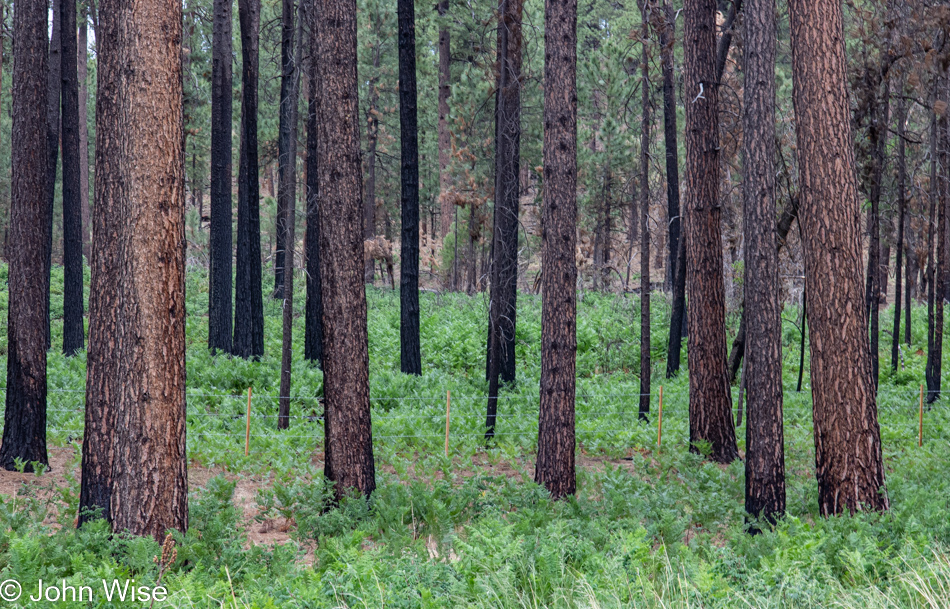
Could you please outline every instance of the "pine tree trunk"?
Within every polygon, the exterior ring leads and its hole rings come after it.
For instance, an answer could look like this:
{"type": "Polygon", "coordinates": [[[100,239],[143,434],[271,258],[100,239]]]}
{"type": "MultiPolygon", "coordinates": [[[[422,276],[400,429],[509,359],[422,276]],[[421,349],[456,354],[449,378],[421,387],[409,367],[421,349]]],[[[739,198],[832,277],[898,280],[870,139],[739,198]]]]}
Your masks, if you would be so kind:
{"type": "MultiPolygon", "coordinates": [[[[902,299],[902,257],[905,245],[906,180],[905,136],[906,102],[903,96],[904,88],[902,83],[898,96],[897,121],[897,190],[898,222],[896,243],[894,301],[894,317],[892,337],[892,347],[891,360],[892,370],[896,372],[898,368],[900,355],[902,299]]],[[[909,312],[911,303],[908,297],[906,305],[909,312]]]]}
{"type": "Polygon", "coordinates": [[[422,375],[420,336],[419,275],[419,157],[418,150],[415,27],[413,0],[398,0],[399,42],[399,83],[401,142],[401,253],[400,289],[401,321],[400,325],[401,371],[406,374],[422,375]]]}
{"type": "Polygon", "coordinates": [[[575,463],[576,268],[575,254],[577,211],[576,197],[577,165],[577,139],[576,34],[577,0],[545,0],[545,43],[543,131],[544,183],[542,209],[542,338],[538,451],[534,482],[544,485],[554,498],[572,495],[576,492],[575,463]]]}
{"type": "Polygon", "coordinates": [[[668,227],[669,237],[668,241],[669,253],[666,274],[666,284],[672,292],[674,289],[680,233],[680,215],[676,103],[674,85],[674,60],[675,26],[673,9],[667,0],[663,1],[663,15],[657,19],[662,25],[659,37],[661,51],[664,109],[664,129],[667,193],[668,227]]]}
{"type": "Polygon", "coordinates": [[[182,76],[179,50],[182,38],[182,5],[174,0],[103,0],[100,26],[97,32],[98,74],[94,230],[87,387],[80,504],[80,523],[90,518],[82,509],[101,507],[115,530],[162,539],[169,529],[187,530],[187,489],[185,363],[185,319],[184,160],[182,122],[182,76]],[[142,69],[128,70],[133,63],[142,69]]]}
{"type": "Polygon", "coordinates": [[[727,382],[725,336],[725,299],[722,275],[723,259],[721,244],[719,186],[718,79],[716,73],[715,0],[695,0],[686,4],[684,42],[685,51],[684,96],[686,103],[686,129],[688,185],[686,201],[686,244],[688,261],[686,278],[690,299],[688,319],[689,335],[688,357],[689,367],[690,403],[689,409],[691,450],[698,451],[697,442],[705,441],[711,445],[710,459],[722,463],[728,463],[738,458],[729,386],[727,382]]]}
{"type": "Polygon", "coordinates": [[[64,279],[63,306],[64,314],[63,339],[63,354],[71,357],[84,347],[82,227],[82,213],[80,167],[79,99],[78,84],[76,4],[75,0],[61,2],[62,94],[62,150],[63,180],[62,201],[64,242],[63,249],[64,279]]]}
{"type": "Polygon", "coordinates": [[[363,253],[361,234],[361,191],[357,67],[356,0],[318,0],[319,76],[320,80],[318,153],[321,235],[320,246],[324,315],[325,477],[337,484],[334,488],[337,497],[354,489],[368,497],[375,488],[375,467],[373,453],[368,372],[368,344],[365,289],[361,276],[363,253]]]}
{"type": "MultiPolygon", "coordinates": [[[[928,350],[925,374],[928,393],[926,402],[931,403],[938,400],[941,386],[942,336],[943,334],[943,307],[942,288],[941,257],[940,252],[943,247],[943,206],[938,203],[939,191],[937,167],[938,163],[939,126],[936,111],[931,111],[930,165],[930,206],[928,236],[927,290],[928,304],[928,350]],[[934,242],[937,238],[937,258],[934,257],[934,242]]],[[[932,100],[936,101],[940,78],[934,77],[932,100]]]]}
{"type": "Polygon", "coordinates": [[[773,522],[786,511],[783,424],[781,304],[778,277],[778,251],[775,241],[776,230],[775,173],[775,0],[747,0],[744,15],[744,64],[743,135],[745,263],[745,305],[743,317],[747,322],[749,347],[743,375],[748,394],[748,417],[746,430],[745,507],[748,514],[773,522]]]}
{"type": "Polygon", "coordinates": [[[875,391],[871,375],[869,338],[862,282],[862,258],[860,240],[860,213],[846,81],[846,68],[841,1],[837,0],[791,0],[789,4],[793,65],[793,97],[796,121],[801,189],[800,223],[802,231],[809,321],[811,325],[810,351],[819,510],[822,516],[863,509],[887,509],[888,503],[884,490],[884,472],[875,391]]]}
{"type": "Polygon", "coordinates": [[[214,0],[213,9],[211,116],[211,158],[210,207],[211,223],[209,237],[209,319],[208,342],[212,352],[230,353],[232,345],[232,205],[231,197],[232,151],[231,133],[232,119],[232,0],[214,0]]]}
{"type": "Polygon", "coordinates": [[[653,6],[647,4],[647,0],[638,0],[641,17],[641,43],[642,47],[641,80],[642,109],[640,155],[640,272],[641,319],[640,328],[640,389],[638,419],[647,422],[650,409],[651,393],[651,320],[650,293],[651,289],[650,256],[650,235],[648,226],[650,193],[649,180],[649,152],[651,133],[651,111],[648,44],[649,40],[648,24],[651,18],[649,13],[653,6]]]}
{"type": "Polygon", "coordinates": [[[88,6],[83,1],[78,21],[78,38],[77,47],[79,122],[80,193],[82,228],[82,251],[87,264],[91,264],[91,223],[89,191],[88,115],[87,103],[88,99],[88,6]]]}
{"type": "Polygon", "coordinates": [[[46,441],[47,355],[45,347],[48,330],[48,319],[45,308],[36,304],[49,301],[48,283],[44,277],[49,245],[47,230],[50,220],[47,198],[47,166],[46,125],[48,4],[45,0],[21,0],[14,5],[13,32],[16,42],[13,49],[11,162],[12,166],[12,194],[9,235],[10,243],[17,245],[8,248],[8,286],[9,291],[5,409],[2,443],[0,447],[0,468],[13,471],[17,458],[27,463],[26,471],[33,471],[33,461],[48,465],[46,441]]]}
{"type": "MultiPolygon", "coordinates": [[[[363,240],[373,239],[376,234],[376,174],[379,121],[378,116],[378,94],[377,90],[379,78],[380,58],[382,41],[378,40],[376,45],[373,49],[373,76],[369,82],[369,99],[367,119],[366,189],[363,205],[363,240]]],[[[364,260],[364,283],[373,284],[375,276],[375,259],[369,258],[364,260]]],[[[375,24],[377,36],[382,36],[380,31],[381,25],[378,19],[375,24]]]]}
{"type": "MultiPolygon", "coordinates": [[[[437,6],[439,17],[443,20],[440,24],[439,35],[439,70],[438,121],[437,128],[439,163],[440,222],[440,231],[439,236],[442,240],[448,234],[454,219],[454,204],[448,195],[451,188],[451,180],[448,172],[451,150],[451,137],[449,127],[449,109],[448,100],[450,96],[451,74],[451,43],[450,32],[447,25],[444,21],[449,9],[449,0],[440,0],[437,6]]],[[[452,288],[457,288],[457,283],[452,288]]]]}
{"type": "Polygon", "coordinates": [[[293,195],[290,185],[290,174],[296,161],[289,151],[292,144],[290,139],[293,128],[291,118],[297,103],[294,87],[296,72],[294,53],[295,28],[294,19],[294,0],[281,0],[282,19],[281,24],[281,72],[278,145],[278,179],[279,183],[277,201],[275,269],[275,285],[273,295],[274,299],[282,300],[284,296],[283,288],[284,280],[286,248],[292,246],[287,244],[286,237],[287,227],[284,223],[287,208],[293,195]]]}
{"type": "Polygon", "coordinates": [[[870,202],[870,209],[868,214],[869,244],[868,265],[866,275],[866,311],[869,316],[870,332],[870,348],[873,383],[877,386],[879,375],[879,345],[880,331],[879,327],[880,309],[879,303],[882,290],[880,278],[881,255],[880,218],[879,208],[883,176],[886,160],[886,147],[889,107],[889,81],[885,80],[883,96],[879,101],[877,97],[878,83],[872,83],[876,107],[872,114],[872,124],[869,130],[869,137],[872,154],[868,189],[870,202]]]}
{"type": "Polygon", "coordinates": [[[499,381],[513,382],[515,378],[515,343],[518,255],[519,185],[522,42],[522,22],[523,0],[500,0],[498,34],[498,59],[495,179],[495,203],[492,247],[491,288],[489,311],[489,346],[487,355],[489,374],[489,398],[486,422],[486,438],[494,434],[499,381]]]}
{"type": "Polygon", "coordinates": [[[310,59],[308,80],[310,85],[307,127],[307,144],[306,189],[307,195],[305,247],[306,259],[306,296],[304,358],[310,361],[320,363],[323,359],[323,319],[322,285],[320,263],[320,222],[318,150],[318,116],[320,85],[318,65],[319,41],[317,33],[317,11],[313,10],[311,15],[309,39],[310,59]]]}
{"type": "Polygon", "coordinates": [[[237,247],[235,285],[235,317],[232,349],[235,356],[260,358],[264,353],[260,218],[260,193],[258,159],[258,104],[260,0],[239,0],[239,15],[242,52],[242,93],[241,134],[238,185],[237,247]]]}
{"type": "Polygon", "coordinates": [[[55,194],[55,187],[59,157],[61,91],[62,78],[61,73],[61,0],[52,0],[52,20],[51,35],[49,39],[49,55],[47,81],[47,113],[46,117],[47,127],[46,141],[47,145],[47,176],[46,197],[48,209],[47,245],[45,270],[47,297],[45,304],[47,321],[46,338],[46,349],[51,349],[50,308],[49,298],[51,273],[51,259],[53,240],[53,214],[55,194]]]}

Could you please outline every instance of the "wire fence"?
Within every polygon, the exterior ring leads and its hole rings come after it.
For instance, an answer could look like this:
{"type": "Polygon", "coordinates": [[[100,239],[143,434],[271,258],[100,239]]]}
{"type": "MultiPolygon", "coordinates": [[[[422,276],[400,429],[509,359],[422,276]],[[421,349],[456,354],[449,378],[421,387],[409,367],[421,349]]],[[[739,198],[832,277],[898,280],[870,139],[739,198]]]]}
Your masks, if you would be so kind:
{"type": "MultiPolygon", "coordinates": [[[[277,430],[277,405],[282,396],[266,394],[190,391],[186,395],[189,443],[211,439],[248,446],[250,440],[309,440],[323,443],[323,397],[311,395],[289,395],[292,414],[288,416],[289,429],[277,430]]],[[[453,441],[463,442],[485,437],[487,395],[454,396],[447,392],[441,395],[421,396],[370,396],[374,441],[429,447],[436,442],[448,445],[453,441]]],[[[648,394],[626,392],[614,393],[578,393],[575,397],[576,438],[579,442],[594,441],[607,446],[629,446],[659,438],[664,424],[682,427],[689,419],[689,390],[681,387],[660,396],[661,388],[648,394]],[[646,424],[639,419],[639,398],[650,396],[650,412],[646,424]]],[[[924,420],[936,416],[946,419],[950,403],[939,400],[929,404],[927,398],[940,392],[903,387],[882,389],[878,395],[878,414],[882,425],[897,425],[920,442],[924,439],[924,420]]],[[[499,395],[493,435],[496,442],[507,438],[520,443],[530,443],[537,439],[540,396],[531,392],[499,395]]],[[[68,441],[82,439],[85,390],[50,387],[54,405],[48,408],[48,432],[68,441]]],[[[804,424],[810,422],[813,405],[811,391],[785,393],[784,410],[788,424],[804,424]]],[[[946,425],[927,430],[927,439],[943,438],[950,430],[946,425]]],[[[733,411],[735,416],[736,401],[734,394],[733,411]]]]}

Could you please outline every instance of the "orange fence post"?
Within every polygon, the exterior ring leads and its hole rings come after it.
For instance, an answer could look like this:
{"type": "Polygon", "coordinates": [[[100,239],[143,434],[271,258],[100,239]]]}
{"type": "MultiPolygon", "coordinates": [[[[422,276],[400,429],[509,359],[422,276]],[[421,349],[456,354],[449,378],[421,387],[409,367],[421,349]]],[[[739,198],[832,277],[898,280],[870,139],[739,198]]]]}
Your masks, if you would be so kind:
{"type": "Polygon", "coordinates": [[[251,402],[252,389],[248,387],[247,413],[246,418],[246,433],[245,452],[245,456],[249,456],[249,448],[250,426],[251,402]]]}

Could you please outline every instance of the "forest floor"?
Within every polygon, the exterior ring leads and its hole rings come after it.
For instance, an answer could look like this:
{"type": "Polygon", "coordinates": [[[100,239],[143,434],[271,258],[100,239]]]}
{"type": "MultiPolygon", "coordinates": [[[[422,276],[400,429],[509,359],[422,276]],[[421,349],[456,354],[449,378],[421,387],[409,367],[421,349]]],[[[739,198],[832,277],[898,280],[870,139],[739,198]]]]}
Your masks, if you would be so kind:
{"type": "MultiPolygon", "coordinates": [[[[303,293],[297,299],[291,429],[279,432],[273,425],[279,376],[280,304],[265,299],[266,355],[256,363],[207,353],[207,317],[192,313],[187,319],[189,531],[177,534],[178,560],[162,576],[173,607],[624,607],[950,607],[950,405],[944,399],[925,409],[923,447],[918,447],[918,409],[926,340],[925,310],[914,309],[912,344],[904,347],[897,372],[889,368],[889,334],[882,332],[879,410],[891,512],[827,518],[818,517],[807,356],[801,393],[796,392],[800,351],[800,311],[790,305],[782,312],[788,517],[751,537],[743,508],[744,464],[716,465],[688,452],[688,385],[685,373],[670,381],[664,378],[668,299],[654,293],[652,349],[654,377],[650,408],[659,408],[658,387],[664,385],[662,447],[657,447],[658,419],[638,423],[639,299],[635,294],[579,293],[577,369],[578,492],[576,498],[554,503],[533,481],[537,431],[541,298],[519,293],[516,383],[502,392],[495,443],[484,446],[486,297],[427,292],[421,297],[424,374],[417,378],[399,373],[399,296],[388,289],[368,288],[370,376],[377,486],[371,502],[344,501],[339,509],[326,510],[329,490],[322,482],[321,372],[302,359],[303,293]],[[244,455],[248,387],[253,387],[250,454],[244,455]],[[444,455],[446,397],[452,401],[448,456],[444,455]]],[[[66,578],[72,583],[124,574],[153,585],[161,575],[152,558],[161,553],[155,541],[111,536],[102,525],[74,530],[79,489],[79,445],[82,436],[85,354],[66,359],[55,350],[61,339],[61,295],[53,293],[53,349],[49,356],[49,440],[52,471],[42,475],[0,472],[0,581],[66,578]]],[[[188,311],[207,312],[207,278],[202,271],[188,273],[188,311]]],[[[736,427],[740,451],[745,447],[745,425],[736,427]]],[[[729,316],[730,333],[735,331],[738,316],[729,316]]]]}

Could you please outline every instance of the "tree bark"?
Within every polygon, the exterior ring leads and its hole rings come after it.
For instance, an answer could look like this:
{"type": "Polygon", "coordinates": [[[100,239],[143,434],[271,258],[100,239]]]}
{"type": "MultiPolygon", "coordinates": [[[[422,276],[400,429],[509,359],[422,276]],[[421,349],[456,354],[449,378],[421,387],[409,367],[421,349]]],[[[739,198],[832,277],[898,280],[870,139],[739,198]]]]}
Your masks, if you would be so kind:
{"type": "MultiPolygon", "coordinates": [[[[380,20],[378,13],[375,25],[376,35],[380,38],[373,49],[373,75],[369,82],[369,99],[367,117],[367,143],[366,166],[367,175],[363,206],[363,240],[374,239],[376,232],[376,176],[377,154],[379,121],[378,114],[378,87],[382,37],[380,20]]],[[[373,284],[375,275],[375,259],[369,258],[364,260],[364,283],[373,284]]]]}
{"type": "Polygon", "coordinates": [[[232,350],[235,355],[246,358],[264,356],[264,345],[259,190],[258,143],[258,103],[260,0],[239,0],[239,15],[242,52],[242,94],[241,135],[238,184],[237,243],[235,286],[235,318],[232,350]]]}
{"type": "Polygon", "coordinates": [[[82,251],[87,264],[91,264],[91,214],[89,194],[89,163],[88,140],[88,111],[87,107],[88,95],[88,6],[83,1],[79,17],[77,51],[78,80],[79,126],[80,190],[82,229],[82,251]]]}
{"type": "Polygon", "coordinates": [[[641,80],[642,112],[640,150],[640,287],[641,306],[640,341],[640,389],[638,419],[647,422],[650,409],[651,393],[651,323],[650,293],[651,289],[650,268],[650,235],[648,227],[650,193],[649,180],[649,151],[652,119],[650,93],[648,44],[649,40],[648,26],[652,5],[648,5],[646,0],[638,0],[641,17],[641,43],[642,47],[641,80]]]}
{"type": "Polygon", "coordinates": [[[887,509],[888,503],[884,490],[884,473],[874,385],[872,380],[868,329],[861,278],[860,214],[847,90],[842,8],[839,0],[791,0],[789,6],[793,68],[793,97],[797,130],[801,191],[800,223],[802,230],[809,320],[811,324],[810,352],[819,508],[822,516],[864,509],[887,509]]]}
{"type": "Polygon", "coordinates": [[[309,76],[308,80],[310,85],[307,126],[307,192],[307,219],[305,239],[306,265],[306,298],[304,356],[307,360],[319,363],[323,362],[323,321],[322,283],[320,264],[320,224],[318,142],[318,118],[320,87],[318,64],[319,48],[317,11],[313,9],[310,20],[311,28],[309,37],[310,53],[309,76]]]}
{"type": "Polygon", "coordinates": [[[400,325],[401,371],[406,374],[422,375],[420,336],[420,313],[418,283],[419,275],[419,161],[418,148],[414,0],[398,0],[399,95],[400,101],[401,153],[401,216],[400,325]]]}
{"type": "Polygon", "coordinates": [[[62,69],[61,74],[63,190],[62,188],[64,289],[63,296],[64,324],[63,329],[63,354],[71,356],[84,348],[83,291],[82,212],[80,167],[79,96],[78,85],[76,0],[61,1],[61,29],[62,69]]]}
{"type": "Polygon", "coordinates": [[[361,222],[362,182],[360,174],[360,155],[357,74],[356,0],[317,0],[318,7],[320,92],[318,121],[319,127],[318,151],[321,239],[320,243],[324,314],[325,477],[337,484],[334,488],[337,497],[353,488],[368,497],[375,488],[375,468],[373,454],[368,372],[368,344],[365,289],[361,276],[363,253],[361,222]]]}
{"type": "Polygon", "coordinates": [[[497,409],[497,398],[500,381],[513,382],[515,378],[515,339],[518,262],[518,247],[520,139],[522,41],[522,22],[523,0],[500,0],[499,9],[495,181],[495,199],[489,313],[489,346],[487,356],[489,375],[489,395],[486,422],[486,438],[493,436],[497,409]]]}
{"type": "Polygon", "coordinates": [[[286,249],[288,245],[286,239],[286,209],[290,202],[289,197],[293,197],[290,180],[291,166],[295,165],[296,159],[290,155],[292,126],[291,116],[296,106],[297,100],[294,90],[296,71],[294,52],[295,29],[294,18],[294,0],[281,0],[282,19],[281,24],[281,72],[278,147],[278,187],[276,233],[275,272],[275,283],[273,298],[282,300],[284,296],[283,290],[286,249]]]}
{"type": "Polygon", "coordinates": [[[86,408],[79,524],[93,517],[86,508],[102,508],[115,532],[127,531],[161,540],[169,529],[187,530],[187,460],[186,456],[184,166],[181,69],[182,15],[180,2],[173,0],[103,0],[98,37],[98,75],[94,231],[86,408]]]}
{"type": "MultiPolygon", "coordinates": [[[[902,257],[905,245],[906,182],[905,132],[906,110],[906,102],[903,95],[904,89],[902,84],[898,95],[897,120],[897,186],[898,222],[896,248],[894,298],[894,317],[892,337],[891,363],[893,371],[897,372],[900,354],[902,299],[902,257]]],[[[911,303],[908,297],[906,305],[909,312],[911,303]]]]}
{"type": "MultiPolygon", "coordinates": [[[[675,291],[675,284],[681,227],[679,187],[677,129],[677,115],[673,73],[674,67],[675,23],[673,9],[667,0],[663,0],[663,14],[659,20],[663,25],[659,37],[661,49],[661,58],[663,85],[664,111],[664,133],[667,189],[668,233],[669,256],[666,272],[666,284],[671,291],[675,291]]],[[[680,346],[678,341],[675,347],[678,353],[680,346]]],[[[671,341],[670,346],[671,355],[674,346],[671,341]]],[[[668,372],[668,377],[673,376],[668,372]]]]}
{"type": "Polygon", "coordinates": [[[744,318],[748,320],[749,352],[743,373],[748,394],[748,418],[746,430],[745,509],[750,516],[772,522],[784,513],[786,504],[785,489],[782,377],[781,301],[778,280],[778,251],[776,247],[775,180],[775,0],[748,0],[744,12],[744,40],[743,136],[744,170],[743,199],[745,242],[745,301],[744,318]]]}
{"type": "Polygon", "coordinates": [[[18,458],[26,463],[26,471],[33,471],[33,462],[49,465],[46,442],[47,355],[45,347],[49,321],[45,308],[36,304],[48,301],[48,283],[44,277],[49,245],[47,230],[50,220],[47,198],[47,178],[46,113],[48,57],[47,53],[48,7],[46,0],[22,0],[14,6],[13,30],[16,43],[13,48],[11,161],[12,167],[12,195],[9,234],[10,243],[17,246],[8,248],[8,284],[9,288],[7,365],[4,427],[0,455],[0,467],[13,471],[18,458]]]}
{"type": "Polygon", "coordinates": [[[211,221],[209,237],[209,324],[208,337],[209,347],[212,352],[230,353],[232,349],[232,210],[231,192],[232,160],[232,0],[214,0],[213,9],[211,116],[211,156],[210,209],[211,221]]]}
{"type": "Polygon", "coordinates": [[[49,298],[51,273],[51,259],[53,239],[53,214],[60,139],[61,75],[61,0],[52,0],[52,20],[51,35],[49,39],[49,57],[47,79],[47,132],[46,136],[47,148],[47,184],[46,197],[48,209],[48,216],[46,262],[45,274],[47,287],[47,298],[45,304],[47,324],[45,345],[47,349],[51,349],[50,306],[49,298]]]}
{"type": "Polygon", "coordinates": [[[574,494],[576,490],[575,463],[576,267],[575,253],[577,212],[576,195],[577,167],[577,141],[576,34],[577,0],[545,0],[545,43],[543,131],[543,162],[544,182],[542,209],[542,339],[538,452],[534,482],[544,485],[555,499],[574,494]]]}
{"type": "MultiPolygon", "coordinates": [[[[943,217],[943,206],[938,204],[939,191],[937,167],[938,163],[939,125],[936,112],[931,111],[930,170],[930,207],[928,233],[928,254],[927,277],[928,303],[928,349],[925,375],[928,393],[927,398],[928,405],[940,397],[943,326],[943,300],[941,264],[942,257],[940,251],[946,247],[943,243],[944,228],[943,217]],[[937,256],[934,258],[934,241],[935,237],[937,241],[937,256]]],[[[932,99],[932,108],[937,100],[937,91],[939,87],[939,77],[934,76],[932,99]]]]}
{"type": "Polygon", "coordinates": [[[723,464],[739,458],[726,371],[725,326],[725,303],[720,221],[719,179],[718,86],[714,50],[716,46],[715,28],[716,0],[692,0],[685,5],[685,77],[687,165],[688,184],[686,206],[687,285],[691,300],[688,314],[689,340],[688,352],[690,395],[689,417],[691,450],[698,451],[697,443],[703,441],[711,445],[710,459],[723,464]]]}
{"type": "MultiPolygon", "coordinates": [[[[449,8],[449,0],[440,0],[437,6],[437,10],[440,18],[439,39],[439,80],[437,138],[438,136],[440,212],[440,238],[444,239],[449,232],[454,218],[454,204],[448,195],[451,188],[451,181],[448,171],[451,149],[451,137],[449,127],[449,109],[448,100],[450,96],[451,72],[451,45],[450,32],[445,21],[449,8]]],[[[457,288],[457,281],[453,287],[457,288]]]]}

